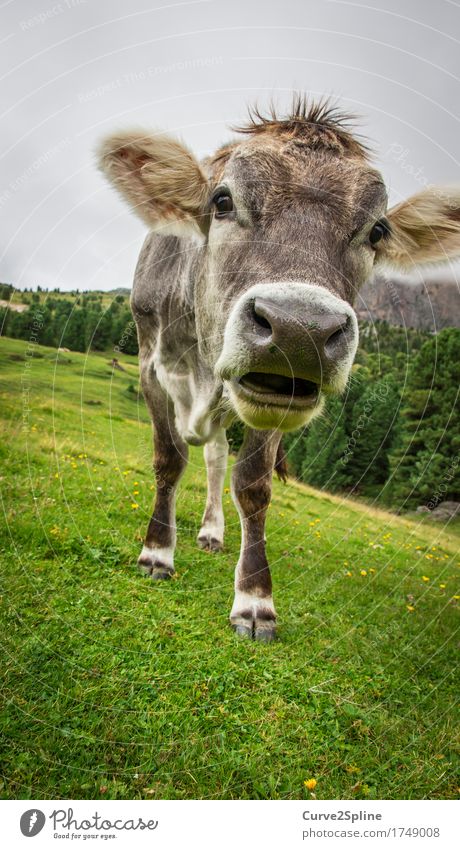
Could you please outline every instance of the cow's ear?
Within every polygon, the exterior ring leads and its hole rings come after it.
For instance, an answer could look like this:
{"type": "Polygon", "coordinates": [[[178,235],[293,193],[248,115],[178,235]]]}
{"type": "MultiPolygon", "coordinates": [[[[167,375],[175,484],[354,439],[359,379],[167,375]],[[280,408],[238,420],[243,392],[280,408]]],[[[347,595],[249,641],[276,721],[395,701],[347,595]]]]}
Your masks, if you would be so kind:
{"type": "Polygon", "coordinates": [[[388,236],[376,245],[376,261],[389,264],[397,268],[406,269],[419,264],[443,262],[460,256],[460,188],[443,188],[431,187],[392,208],[386,216],[390,226],[388,236]]]}
{"type": "Polygon", "coordinates": [[[178,141],[163,134],[146,134],[140,131],[114,133],[102,141],[98,151],[99,166],[109,180],[150,228],[160,232],[181,235],[205,232],[209,217],[206,213],[208,194],[208,182],[198,162],[190,151],[178,141]]]}

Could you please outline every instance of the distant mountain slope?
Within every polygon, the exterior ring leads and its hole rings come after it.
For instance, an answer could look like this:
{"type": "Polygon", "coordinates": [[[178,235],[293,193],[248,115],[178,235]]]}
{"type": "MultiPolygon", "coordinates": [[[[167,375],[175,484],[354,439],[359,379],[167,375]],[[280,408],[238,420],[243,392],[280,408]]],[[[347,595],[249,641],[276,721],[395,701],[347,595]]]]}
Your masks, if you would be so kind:
{"type": "MultiPolygon", "coordinates": [[[[454,279],[429,279],[414,281],[402,278],[378,276],[366,284],[361,290],[355,306],[359,319],[369,321],[384,320],[393,325],[405,326],[436,333],[446,327],[460,327],[460,286],[454,279]]],[[[123,287],[107,293],[113,297],[118,295],[129,296],[131,289],[123,287]]]]}
{"type": "Polygon", "coordinates": [[[423,281],[413,281],[405,279],[377,277],[365,285],[360,292],[355,306],[359,319],[369,321],[384,320],[393,325],[407,326],[421,330],[436,332],[446,327],[460,327],[460,291],[458,282],[451,279],[427,279],[423,281]]]}
{"type": "Polygon", "coordinates": [[[109,291],[107,294],[111,295],[114,297],[120,295],[124,296],[125,297],[129,297],[131,293],[131,288],[127,287],[119,287],[109,291]]]}

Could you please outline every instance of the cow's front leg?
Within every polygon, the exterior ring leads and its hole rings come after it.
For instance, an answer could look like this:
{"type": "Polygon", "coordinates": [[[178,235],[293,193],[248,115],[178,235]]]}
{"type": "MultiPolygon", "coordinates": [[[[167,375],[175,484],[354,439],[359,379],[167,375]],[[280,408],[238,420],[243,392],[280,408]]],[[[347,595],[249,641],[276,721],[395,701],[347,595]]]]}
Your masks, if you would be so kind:
{"type": "Polygon", "coordinates": [[[156,493],[153,514],[149,524],[143,548],[138,561],[139,568],[153,579],[157,580],[170,578],[174,573],[174,554],[176,539],[175,505],[177,485],[187,463],[188,447],[179,436],[170,418],[163,417],[157,407],[154,423],[154,468],[156,483],[156,493]]]}
{"type": "Polygon", "coordinates": [[[242,533],[240,557],[235,572],[235,596],[229,620],[238,635],[269,642],[275,638],[276,615],[272,597],[272,585],[270,572],[265,552],[265,519],[271,496],[272,475],[281,434],[271,431],[259,431],[248,429],[238,458],[234,466],[232,480],[232,494],[240,516],[242,533]]]}
{"type": "Polygon", "coordinates": [[[222,428],[218,433],[215,439],[204,446],[204,454],[207,471],[207,499],[201,527],[197,538],[198,544],[201,548],[210,551],[219,551],[223,548],[224,528],[224,518],[222,502],[222,494],[227,465],[228,453],[228,445],[225,432],[222,428]]]}

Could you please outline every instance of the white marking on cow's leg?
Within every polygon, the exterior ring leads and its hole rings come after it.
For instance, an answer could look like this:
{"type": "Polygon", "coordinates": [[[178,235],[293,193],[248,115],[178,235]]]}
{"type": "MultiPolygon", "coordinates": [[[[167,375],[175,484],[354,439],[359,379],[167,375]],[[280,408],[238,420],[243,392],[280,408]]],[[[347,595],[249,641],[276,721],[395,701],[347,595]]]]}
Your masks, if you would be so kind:
{"type": "Polygon", "coordinates": [[[198,545],[202,548],[209,551],[219,551],[223,548],[224,528],[224,516],[222,502],[222,494],[227,465],[228,447],[225,431],[223,429],[218,432],[214,441],[206,444],[204,448],[204,454],[207,471],[207,499],[201,527],[198,536],[198,545]]]}
{"type": "Polygon", "coordinates": [[[275,635],[276,613],[272,596],[258,597],[255,592],[249,593],[239,590],[235,587],[234,601],[230,615],[230,621],[236,632],[240,635],[262,640],[271,641],[275,635]]]}
{"type": "Polygon", "coordinates": [[[232,479],[232,494],[240,516],[242,537],[240,555],[235,572],[235,594],[233,606],[230,615],[230,621],[237,634],[258,640],[271,641],[275,636],[276,613],[273,602],[271,577],[265,551],[264,529],[267,509],[270,501],[272,476],[280,434],[276,432],[265,432],[248,430],[238,459],[234,467],[232,479]]]}
{"type": "Polygon", "coordinates": [[[150,547],[144,544],[138,562],[141,571],[148,575],[153,576],[153,571],[169,571],[171,575],[174,573],[174,556],[175,538],[174,544],[167,547],[150,547]]]}

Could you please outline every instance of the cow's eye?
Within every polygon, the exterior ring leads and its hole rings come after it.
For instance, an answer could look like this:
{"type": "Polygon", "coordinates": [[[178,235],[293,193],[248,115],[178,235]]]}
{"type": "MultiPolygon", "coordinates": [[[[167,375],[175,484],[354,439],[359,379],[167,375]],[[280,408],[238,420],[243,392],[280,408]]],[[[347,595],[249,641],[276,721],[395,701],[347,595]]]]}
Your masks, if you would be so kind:
{"type": "Polygon", "coordinates": [[[233,201],[231,196],[228,192],[220,191],[215,195],[213,199],[213,203],[215,210],[215,214],[217,218],[223,217],[229,213],[233,211],[233,201]]]}
{"type": "Polygon", "coordinates": [[[390,234],[390,229],[388,223],[384,220],[380,220],[374,224],[369,234],[369,242],[373,248],[379,242],[383,239],[387,238],[390,234]]]}

